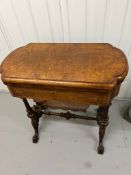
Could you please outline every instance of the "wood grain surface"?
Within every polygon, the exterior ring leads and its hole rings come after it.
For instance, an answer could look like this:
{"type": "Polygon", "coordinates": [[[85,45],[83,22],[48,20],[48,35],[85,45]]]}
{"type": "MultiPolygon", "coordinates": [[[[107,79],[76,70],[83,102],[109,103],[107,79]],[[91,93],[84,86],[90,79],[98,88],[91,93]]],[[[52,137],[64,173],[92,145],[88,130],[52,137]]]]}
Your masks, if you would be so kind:
{"type": "Polygon", "coordinates": [[[110,44],[97,44],[93,43],[81,44],[61,44],[63,43],[55,44],[39,44],[35,43],[33,44],[28,44],[27,46],[23,47],[17,49],[13,52],[6,58],[2,64],[1,69],[2,74],[2,78],[3,82],[20,83],[41,84],[50,85],[75,87],[96,88],[113,89],[116,85],[118,80],[121,81],[124,79],[127,73],[127,61],[124,53],[120,50],[111,46],[110,44]]]}

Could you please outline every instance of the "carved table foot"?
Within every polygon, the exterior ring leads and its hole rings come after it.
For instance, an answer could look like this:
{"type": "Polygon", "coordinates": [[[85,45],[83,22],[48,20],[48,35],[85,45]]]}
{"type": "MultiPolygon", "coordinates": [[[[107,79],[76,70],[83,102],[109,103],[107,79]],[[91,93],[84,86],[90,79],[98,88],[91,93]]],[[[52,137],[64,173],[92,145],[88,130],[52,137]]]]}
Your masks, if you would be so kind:
{"type": "Polygon", "coordinates": [[[38,129],[39,123],[39,119],[32,118],[31,121],[33,127],[35,131],[35,133],[32,139],[33,143],[37,143],[39,139],[38,129]]]}
{"type": "Polygon", "coordinates": [[[33,144],[34,143],[37,143],[39,139],[39,138],[38,134],[35,133],[32,139],[33,144]]]}
{"type": "Polygon", "coordinates": [[[34,108],[30,107],[30,106],[27,100],[28,99],[23,99],[24,104],[26,108],[27,114],[27,115],[31,120],[32,125],[34,129],[35,133],[32,139],[33,143],[37,143],[39,139],[38,127],[39,125],[39,119],[42,115],[42,111],[40,107],[41,106],[35,105],[32,107],[34,108]]]}
{"type": "Polygon", "coordinates": [[[104,152],[104,148],[103,144],[99,143],[98,150],[98,154],[103,154],[104,152]]]}
{"type": "Polygon", "coordinates": [[[103,154],[104,152],[103,140],[105,133],[106,128],[108,125],[108,113],[109,105],[107,106],[103,106],[102,108],[102,106],[98,108],[97,115],[97,122],[99,126],[99,141],[98,152],[99,154],[103,154]]]}

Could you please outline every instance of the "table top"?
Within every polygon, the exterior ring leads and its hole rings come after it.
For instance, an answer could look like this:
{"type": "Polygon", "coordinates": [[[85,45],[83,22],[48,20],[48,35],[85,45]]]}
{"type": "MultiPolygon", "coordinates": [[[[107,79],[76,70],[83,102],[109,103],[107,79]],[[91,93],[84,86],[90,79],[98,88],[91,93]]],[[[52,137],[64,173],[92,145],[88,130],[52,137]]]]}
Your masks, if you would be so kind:
{"type": "Polygon", "coordinates": [[[10,55],[6,57],[1,66],[2,80],[6,83],[23,83],[48,85],[63,86],[73,87],[92,88],[99,88],[112,89],[116,85],[118,81],[122,81],[127,74],[128,70],[128,66],[126,57],[121,50],[116,48],[109,44],[95,43],[71,43],[50,43],[46,44],[42,43],[32,43],[14,50],[10,55]]]}

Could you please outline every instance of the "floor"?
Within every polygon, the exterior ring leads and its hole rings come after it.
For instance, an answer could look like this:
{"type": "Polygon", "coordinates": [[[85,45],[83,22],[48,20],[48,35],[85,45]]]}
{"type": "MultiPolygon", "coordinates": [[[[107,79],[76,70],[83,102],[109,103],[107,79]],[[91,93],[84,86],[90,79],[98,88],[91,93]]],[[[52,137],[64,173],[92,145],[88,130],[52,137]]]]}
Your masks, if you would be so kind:
{"type": "MultiPolygon", "coordinates": [[[[89,175],[121,175],[125,174],[127,175],[131,174],[131,123],[126,122],[122,117],[126,109],[131,103],[131,101],[122,101],[114,100],[111,107],[109,112],[110,118],[110,124],[107,130],[105,137],[104,143],[105,147],[105,151],[104,155],[98,155],[96,151],[98,142],[98,127],[95,121],[88,121],[77,119],[72,119],[68,121],[57,117],[50,117],[44,116],[40,121],[40,139],[38,144],[33,144],[31,141],[33,130],[30,123],[30,119],[27,119],[25,109],[21,100],[19,99],[13,98],[7,93],[1,93],[0,96],[0,174],[5,175],[89,175]]],[[[96,111],[96,106],[90,106],[89,111],[90,115],[94,115],[96,111]]]]}

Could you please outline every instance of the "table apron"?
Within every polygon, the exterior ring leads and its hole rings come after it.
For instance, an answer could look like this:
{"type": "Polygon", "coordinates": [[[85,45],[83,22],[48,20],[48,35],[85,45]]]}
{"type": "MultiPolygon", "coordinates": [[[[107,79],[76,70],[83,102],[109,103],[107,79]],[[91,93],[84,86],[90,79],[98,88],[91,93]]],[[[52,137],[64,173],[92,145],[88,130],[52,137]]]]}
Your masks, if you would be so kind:
{"type": "Polygon", "coordinates": [[[78,89],[70,89],[68,88],[58,89],[51,87],[53,88],[47,88],[34,86],[30,87],[26,86],[17,85],[10,84],[12,85],[8,85],[7,84],[8,88],[13,96],[21,98],[27,98],[41,100],[53,100],[61,102],[70,103],[68,104],[85,105],[89,104],[100,105],[107,105],[110,103],[112,96],[112,92],[110,91],[108,91],[89,89],[83,91],[78,89]]]}

